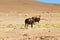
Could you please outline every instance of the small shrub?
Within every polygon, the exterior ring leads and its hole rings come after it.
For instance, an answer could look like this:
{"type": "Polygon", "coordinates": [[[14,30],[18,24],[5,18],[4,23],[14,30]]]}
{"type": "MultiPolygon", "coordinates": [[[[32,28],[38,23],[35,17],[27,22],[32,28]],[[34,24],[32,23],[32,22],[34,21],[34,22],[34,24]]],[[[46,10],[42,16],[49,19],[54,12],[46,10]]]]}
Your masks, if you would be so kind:
{"type": "Polygon", "coordinates": [[[15,28],[16,26],[12,24],[10,24],[6,27],[11,28],[15,28]]]}

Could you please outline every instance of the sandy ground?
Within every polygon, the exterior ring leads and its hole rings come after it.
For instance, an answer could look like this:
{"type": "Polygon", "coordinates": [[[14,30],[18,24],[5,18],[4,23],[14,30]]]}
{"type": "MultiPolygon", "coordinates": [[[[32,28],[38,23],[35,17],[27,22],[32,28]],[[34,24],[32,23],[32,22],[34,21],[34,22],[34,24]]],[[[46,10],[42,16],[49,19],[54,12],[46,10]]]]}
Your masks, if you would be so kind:
{"type": "Polygon", "coordinates": [[[12,28],[0,28],[0,32],[1,36],[0,34],[0,40],[60,40],[60,28],[34,28],[24,29],[14,28],[16,29],[12,28]]]}
{"type": "MultiPolygon", "coordinates": [[[[53,14],[55,13],[49,13],[49,15],[47,13],[47,16],[45,12],[44,14],[38,14],[34,15],[36,14],[31,15],[33,14],[20,14],[20,16],[8,16],[4,15],[6,16],[1,16],[0,19],[1,17],[0,28],[0,40],[60,40],[60,18],[59,20],[60,17],[56,15],[58,13],[53,14]],[[35,23],[35,24],[32,29],[31,26],[30,28],[30,24],[28,28],[29,29],[25,29],[24,22],[25,19],[33,16],[38,16],[38,15],[42,15],[41,18],[41,19],[40,23],[35,23]],[[52,14],[52,18],[50,15],[50,14],[52,14]],[[28,16],[25,16],[26,15],[28,16]]],[[[59,15],[60,15],[60,14],[59,13],[59,15]]]]}

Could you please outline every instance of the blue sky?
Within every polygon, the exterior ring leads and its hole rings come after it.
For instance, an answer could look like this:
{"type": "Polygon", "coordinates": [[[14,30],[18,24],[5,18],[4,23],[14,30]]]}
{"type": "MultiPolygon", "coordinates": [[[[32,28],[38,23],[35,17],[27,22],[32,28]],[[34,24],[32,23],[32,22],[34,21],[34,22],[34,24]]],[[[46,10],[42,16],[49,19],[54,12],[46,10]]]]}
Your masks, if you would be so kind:
{"type": "Polygon", "coordinates": [[[36,0],[39,2],[44,2],[51,3],[60,4],[60,0],[36,0]]]}

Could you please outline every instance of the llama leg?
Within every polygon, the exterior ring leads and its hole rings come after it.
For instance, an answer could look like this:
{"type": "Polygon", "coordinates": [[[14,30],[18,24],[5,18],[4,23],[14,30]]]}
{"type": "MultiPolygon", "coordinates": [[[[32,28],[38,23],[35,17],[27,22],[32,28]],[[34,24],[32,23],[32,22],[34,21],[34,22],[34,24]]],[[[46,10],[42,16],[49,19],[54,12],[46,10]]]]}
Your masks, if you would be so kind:
{"type": "Polygon", "coordinates": [[[27,30],[28,28],[28,24],[25,25],[27,25],[26,28],[27,30]]]}
{"type": "Polygon", "coordinates": [[[25,22],[25,27],[26,29],[27,25],[25,22]]]}
{"type": "Polygon", "coordinates": [[[31,24],[31,29],[33,26],[33,24],[31,24]]]}

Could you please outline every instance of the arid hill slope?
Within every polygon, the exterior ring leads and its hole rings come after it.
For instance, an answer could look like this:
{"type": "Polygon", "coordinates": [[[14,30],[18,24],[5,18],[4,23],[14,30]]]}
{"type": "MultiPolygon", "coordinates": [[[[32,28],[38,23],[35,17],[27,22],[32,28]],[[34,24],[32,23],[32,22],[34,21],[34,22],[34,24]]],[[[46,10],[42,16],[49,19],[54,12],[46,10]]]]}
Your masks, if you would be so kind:
{"type": "Polygon", "coordinates": [[[0,11],[5,12],[14,11],[25,12],[23,13],[27,12],[27,13],[31,12],[35,13],[44,12],[54,12],[52,13],[58,12],[56,13],[60,12],[60,5],[54,4],[41,3],[37,2],[34,0],[0,0],[0,11]]]}

